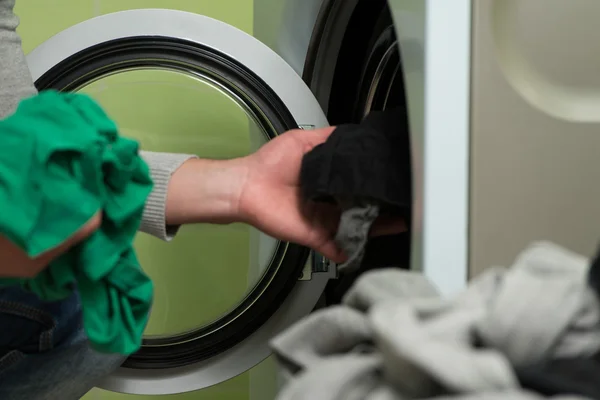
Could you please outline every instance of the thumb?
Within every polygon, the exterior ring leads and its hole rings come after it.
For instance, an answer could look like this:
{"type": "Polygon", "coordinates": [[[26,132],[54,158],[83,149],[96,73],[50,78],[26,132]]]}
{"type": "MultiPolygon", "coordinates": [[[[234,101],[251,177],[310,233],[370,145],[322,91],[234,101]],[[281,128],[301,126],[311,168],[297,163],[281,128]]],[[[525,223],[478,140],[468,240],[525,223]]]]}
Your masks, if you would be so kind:
{"type": "Polygon", "coordinates": [[[403,218],[399,217],[390,217],[392,218],[379,217],[373,224],[370,231],[369,235],[372,237],[392,235],[408,231],[408,228],[406,222],[403,218]]]}
{"type": "Polygon", "coordinates": [[[342,263],[346,261],[348,257],[344,253],[335,243],[333,240],[332,240],[325,243],[315,250],[326,258],[336,263],[342,263]]]}
{"type": "Polygon", "coordinates": [[[333,132],[337,128],[333,126],[308,130],[297,130],[298,134],[306,144],[308,144],[311,148],[325,142],[333,132]]]}

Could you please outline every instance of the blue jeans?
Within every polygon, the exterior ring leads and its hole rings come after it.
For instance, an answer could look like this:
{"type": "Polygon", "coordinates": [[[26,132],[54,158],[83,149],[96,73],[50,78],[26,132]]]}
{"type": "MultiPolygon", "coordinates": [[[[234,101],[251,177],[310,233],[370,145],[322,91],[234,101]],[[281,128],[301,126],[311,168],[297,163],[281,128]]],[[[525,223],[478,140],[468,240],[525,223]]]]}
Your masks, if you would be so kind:
{"type": "Polygon", "coordinates": [[[93,388],[98,381],[118,368],[123,361],[123,357],[119,355],[99,353],[91,349],[83,330],[79,297],[76,293],[66,300],[50,303],[41,301],[34,295],[17,288],[0,288],[0,400],[76,400],[93,388]]]}

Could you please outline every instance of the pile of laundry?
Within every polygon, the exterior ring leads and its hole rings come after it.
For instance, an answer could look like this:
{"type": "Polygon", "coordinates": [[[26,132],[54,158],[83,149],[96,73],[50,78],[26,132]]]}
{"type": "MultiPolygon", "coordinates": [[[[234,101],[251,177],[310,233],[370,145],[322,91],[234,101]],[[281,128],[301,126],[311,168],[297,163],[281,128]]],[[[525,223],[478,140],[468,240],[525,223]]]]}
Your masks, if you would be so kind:
{"type": "Polygon", "coordinates": [[[472,281],[464,293],[445,298],[423,274],[398,268],[376,269],[382,266],[400,266],[399,249],[391,239],[369,237],[373,224],[380,217],[401,217],[410,224],[411,204],[411,185],[410,146],[405,109],[371,113],[362,123],[338,126],[326,142],[310,151],[303,159],[300,179],[304,201],[336,203],[343,211],[335,240],[349,257],[340,267],[341,277],[352,276],[337,290],[343,295],[341,304],[315,312],[275,338],[271,344],[279,363],[283,384],[278,400],[508,399],[600,399],[600,264],[551,243],[542,242],[533,244],[521,254],[510,268],[492,268],[472,281]]]}
{"type": "Polygon", "coordinates": [[[431,283],[420,273],[395,269],[383,269],[365,273],[346,294],[341,305],[316,312],[275,338],[272,343],[285,382],[278,400],[343,400],[456,399],[600,399],[600,305],[598,288],[600,283],[600,264],[551,243],[534,243],[521,254],[510,268],[493,268],[475,279],[463,293],[449,298],[442,297],[431,283]]]}

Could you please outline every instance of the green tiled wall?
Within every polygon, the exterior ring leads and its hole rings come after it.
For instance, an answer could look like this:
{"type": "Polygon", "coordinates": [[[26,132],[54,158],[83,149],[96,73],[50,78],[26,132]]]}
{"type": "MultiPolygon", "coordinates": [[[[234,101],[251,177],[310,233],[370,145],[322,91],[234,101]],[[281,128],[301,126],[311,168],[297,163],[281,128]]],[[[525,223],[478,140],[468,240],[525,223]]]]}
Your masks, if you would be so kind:
{"type": "MultiPolygon", "coordinates": [[[[119,124],[124,134],[139,139],[144,149],[149,150],[196,153],[204,157],[221,158],[247,154],[257,144],[249,140],[251,130],[243,113],[227,98],[201,83],[186,81],[192,78],[156,71],[120,74],[97,82],[84,90],[100,101],[119,124]]],[[[174,242],[166,244],[144,235],[139,236],[136,243],[142,263],[155,280],[157,288],[155,308],[149,327],[149,332],[160,333],[166,329],[177,330],[186,329],[199,321],[209,321],[236,304],[247,288],[247,270],[249,249],[253,233],[248,226],[232,225],[225,227],[212,227],[202,226],[184,227],[174,242]],[[190,307],[177,307],[187,303],[190,307]]],[[[200,13],[226,22],[252,34],[253,30],[253,0],[18,0],[16,12],[21,18],[20,32],[23,38],[25,51],[30,51],[53,35],[70,26],[98,15],[134,8],[168,8],[200,13]]],[[[243,374],[225,383],[197,392],[178,395],[153,397],[124,395],[95,389],[83,398],[86,400],[137,400],[153,398],[179,400],[270,400],[264,397],[266,393],[274,393],[273,365],[265,363],[249,373],[243,374]]]]}

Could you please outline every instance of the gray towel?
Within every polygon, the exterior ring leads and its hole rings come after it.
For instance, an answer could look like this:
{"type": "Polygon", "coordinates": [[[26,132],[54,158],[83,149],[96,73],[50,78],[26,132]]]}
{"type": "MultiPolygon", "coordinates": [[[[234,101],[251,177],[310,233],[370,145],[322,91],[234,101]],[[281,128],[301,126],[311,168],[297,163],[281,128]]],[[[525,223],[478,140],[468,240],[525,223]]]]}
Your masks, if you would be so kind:
{"type": "MultiPolygon", "coordinates": [[[[286,381],[277,400],[395,400],[412,398],[449,399],[542,399],[540,395],[521,389],[512,367],[529,364],[555,357],[589,355],[600,350],[600,306],[594,292],[587,284],[589,260],[550,243],[536,243],[522,253],[511,269],[493,268],[478,278],[460,295],[445,300],[420,273],[398,270],[379,270],[365,274],[346,295],[343,305],[314,313],[274,339],[272,345],[286,381]]],[[[563,396],[554,399],[577,399],[563,396]]]]}

